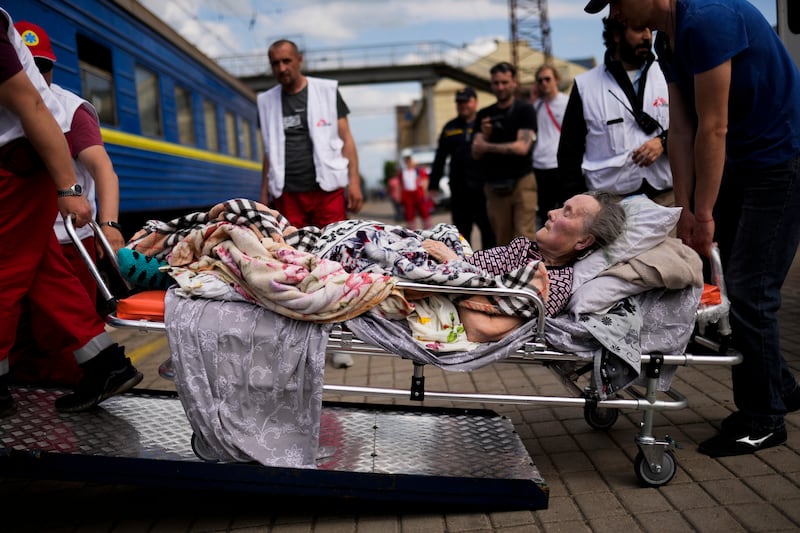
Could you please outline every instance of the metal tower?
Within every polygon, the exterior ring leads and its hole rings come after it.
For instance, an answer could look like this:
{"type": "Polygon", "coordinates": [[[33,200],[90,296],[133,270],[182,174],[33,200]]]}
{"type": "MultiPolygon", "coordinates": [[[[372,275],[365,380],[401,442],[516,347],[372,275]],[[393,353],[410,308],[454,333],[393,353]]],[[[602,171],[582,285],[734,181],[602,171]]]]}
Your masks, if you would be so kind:
{"type": "Polygon", "coordinates": [[[509,0],[510,26],[511,34],[512,64],[517,68],[519,63],[519,44],[525,42],[532,48],[541,50],[547,63],[552,56],[550,33],[551,29],[549,23],[547,12],[547,0],[509,0]]]}

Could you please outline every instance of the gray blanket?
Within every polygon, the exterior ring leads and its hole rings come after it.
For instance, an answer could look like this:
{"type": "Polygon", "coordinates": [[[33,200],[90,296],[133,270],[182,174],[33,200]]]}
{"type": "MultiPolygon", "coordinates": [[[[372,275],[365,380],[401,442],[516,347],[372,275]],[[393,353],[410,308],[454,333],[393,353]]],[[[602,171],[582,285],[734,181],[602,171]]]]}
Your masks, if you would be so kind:
{"type": "Polygon", "coordinates": [[[195,435],[202,439],[210,455],[223,462],[258,462],[264,465],[313,468],[317,457],[326,347],[330,326],[290,319],[248,302],[195,299],[176,296],[171,288],[166,297],[165,324],[176,373],[175,382],[178,394],[195,435]]]}

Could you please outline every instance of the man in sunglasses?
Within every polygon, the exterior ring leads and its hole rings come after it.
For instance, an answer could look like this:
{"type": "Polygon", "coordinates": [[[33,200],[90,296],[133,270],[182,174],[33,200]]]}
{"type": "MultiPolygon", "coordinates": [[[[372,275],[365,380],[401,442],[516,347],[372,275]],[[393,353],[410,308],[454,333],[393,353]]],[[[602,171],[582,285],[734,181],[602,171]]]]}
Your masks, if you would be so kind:
{"type": "Polygon", "coordinates": [[[578,191],[571,191],[563,189],[558,167],[557,153],[561,132],[561,127],[569,97],[559,90],[560,75],[552,64],[544,63],[535,72],[537,98],[533,104],[536,111],[538,129],[536,142],[533,153],[533,167],[538,187],[538,216],[540,220],[546,219],[548,212],[560,206],[575,193],[583,191],[583,187],[578,191]]]}
{"type": "Polygon", "coordinates": [[[673,206],[672,176],[666,151],[667,131],[669,127],[669,112],[667,84],[651,50],[652,34],[650,28],[626,26],[611,17],[603,19],[604,28],[603,37],[607,50],[602,64],[576,77],[565,113],[558,152],[558,160],[562,183],[575,188],[582,185],[590,190],[599,190],[624,196],[645,194],[660,205],[673,206]]]}

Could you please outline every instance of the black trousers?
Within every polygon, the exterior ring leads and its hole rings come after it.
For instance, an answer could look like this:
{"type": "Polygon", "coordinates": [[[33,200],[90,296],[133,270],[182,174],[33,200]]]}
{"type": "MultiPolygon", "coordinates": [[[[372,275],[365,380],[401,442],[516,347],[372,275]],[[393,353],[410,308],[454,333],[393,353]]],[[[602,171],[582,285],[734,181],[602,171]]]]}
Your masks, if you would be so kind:
{"type": "Polygon", "coordinates": [[[471,237],[473,226],[477,225],[481,238],[481,250],[496,246],[496,240],[488,218],[485,196],[482,185],[478,188],[464,187],[456,187],[451,181],[451,209],[452,221],[462,235],[469,241],[471,237]]]}

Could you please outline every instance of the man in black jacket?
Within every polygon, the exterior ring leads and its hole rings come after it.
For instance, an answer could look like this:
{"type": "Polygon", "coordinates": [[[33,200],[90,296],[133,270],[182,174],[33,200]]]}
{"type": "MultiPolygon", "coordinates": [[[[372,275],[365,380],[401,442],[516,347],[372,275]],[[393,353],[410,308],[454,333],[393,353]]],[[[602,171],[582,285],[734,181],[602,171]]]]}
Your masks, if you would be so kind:
{"type": "Polygon", "coordinates": [[[445,124],[440,135],[430,177],[429,191],[439,191],[439,185],[448,157],[450,162],[449,179],[451,194],[450,205],[453,223],[469,242],[474,224],[480,231],[481,249],[495,247],[495,237],[489,221],[486,209],[486,200],[483,190],[483,179],[476,163],[471,154],[471,145],[477,112],[477,94],[470,86],[456,92],[455,98],[458,116],[445,124]]]}

